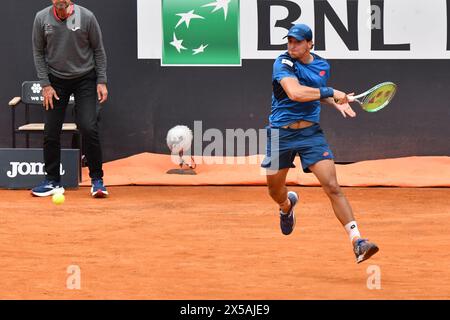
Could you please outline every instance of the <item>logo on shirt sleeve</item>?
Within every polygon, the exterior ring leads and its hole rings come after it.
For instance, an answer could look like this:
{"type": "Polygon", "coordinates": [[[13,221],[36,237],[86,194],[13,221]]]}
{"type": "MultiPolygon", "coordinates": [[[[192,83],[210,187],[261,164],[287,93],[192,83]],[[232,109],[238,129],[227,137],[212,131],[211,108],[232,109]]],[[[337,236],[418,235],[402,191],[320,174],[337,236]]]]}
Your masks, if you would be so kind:
{"type": "Polygon", "coordinates": [[[47,23],[45,24],[44,25],[44,29],[45,35],[51,34],[53,31],[53,26],[47,23]]]}
{"type": "Polygon", "coordinates": [[[289,67],[293,67],[294,63],[293,65],[293,62],[287,59],[282,59],[282,64],[285,64],[291,66],[289,67]]]}

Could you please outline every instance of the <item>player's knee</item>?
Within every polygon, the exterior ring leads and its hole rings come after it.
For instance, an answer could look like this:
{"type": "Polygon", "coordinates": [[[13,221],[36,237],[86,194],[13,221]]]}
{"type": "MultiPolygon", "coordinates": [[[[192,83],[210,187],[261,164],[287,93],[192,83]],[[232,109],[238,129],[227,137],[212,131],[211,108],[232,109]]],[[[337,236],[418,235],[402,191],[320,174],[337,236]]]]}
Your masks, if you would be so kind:
{"type": "Polygon", "coordinates": [[[331,180],[333,181],[329,181],[323,185],[323,187],[326,193],[330,196],[335,197],[339,197],[343,195],[341,188],[336,180],[331,180]]]}

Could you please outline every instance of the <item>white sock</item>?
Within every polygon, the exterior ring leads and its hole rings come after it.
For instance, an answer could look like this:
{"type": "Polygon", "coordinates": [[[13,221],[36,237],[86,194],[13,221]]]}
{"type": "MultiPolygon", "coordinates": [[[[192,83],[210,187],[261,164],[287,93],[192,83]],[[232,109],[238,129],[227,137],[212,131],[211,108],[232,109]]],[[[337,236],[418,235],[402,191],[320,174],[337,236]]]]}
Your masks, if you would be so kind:
{"type": "MultiPolygon", "coordinates": [[[[282,215],[288,215],[289,211],[287,213],[283,212],[283,209],[282,211],[280,207],[280,211],[282,215]]],[[[289,204],[291,208],[292,204],[290,200],[289,199],[288,197],[289,204]]]]}
{"type": "Polygon", "coordinates": [[[352,221],[345,225],[345,229],[347,232],[349,236],[351,242],[353,242],[353,239],[356,237],[360,238],[360,233],[358,229],[358,227],[356,221],[352,221]]]}

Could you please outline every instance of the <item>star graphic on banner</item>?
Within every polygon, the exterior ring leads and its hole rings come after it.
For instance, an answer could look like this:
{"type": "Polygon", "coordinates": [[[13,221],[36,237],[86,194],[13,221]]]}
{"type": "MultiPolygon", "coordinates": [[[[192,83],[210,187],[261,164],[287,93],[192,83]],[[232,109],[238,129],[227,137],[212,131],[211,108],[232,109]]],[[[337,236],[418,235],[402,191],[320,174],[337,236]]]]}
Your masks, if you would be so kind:
{"type": "Polygon", "coordinates": [[[188,29],[191,19],[203,19],[205,18],[199,15],[195,14],[194,15],[194,10],[192,10],[186,13],[180,13],[175,15],[182,17],[181,18],[175,27],[176,28],[184,22],[184,24],[185,22],[188,29]]]}
{"type": "Polygon", "coordinates": [[[204,52],[204,48],[205,50],[208,46],[209,45],[204,45],[202,44],[199,48],[195,49],[193,49],[193,53],[194,51],[193,55],[198,55],[196,54],[202,53],[204,52]]]}
{"type": "Polygon", "coordinates": [[[225,10],[224,11],[225,21],[227,17],[228,7],[228,6],[231,1],[232,0],[215,0],[217,1],[207,4],[206,4],[201,7],[210,7],[215,6],[215,7],[212,12],[215,12],[221,9],[225,10]]]}
{"type": "Polygon", "coordinates": [[[188,49],[186,48],[182,45],[183,40],[178,40],[176,37],[175,32],[173,35],[173,41],[169,43],[176,48],[179,53],[181,52],[181,49],[186,50],[188,49]]]}

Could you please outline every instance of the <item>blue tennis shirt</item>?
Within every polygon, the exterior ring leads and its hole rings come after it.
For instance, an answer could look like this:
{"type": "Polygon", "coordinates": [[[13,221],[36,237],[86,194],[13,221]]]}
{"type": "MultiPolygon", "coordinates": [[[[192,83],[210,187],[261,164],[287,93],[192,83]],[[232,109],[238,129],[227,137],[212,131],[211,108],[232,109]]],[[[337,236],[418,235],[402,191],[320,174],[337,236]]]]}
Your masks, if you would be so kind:
{"type": "Polygon", "coordinates": [[[273,86],[271,114],[269,118],[271,127],[279,127],[284,126],[296,121],[304,120],[316,123],[320,123],[320,117],[321,105],[319,100],[308,102],[298,102],[290,100],[280,84],[281,80],[286,77],[297,78],[300,84],[306,86],[316,88],[325,87],[330,74],[330,65],[326,60],[315,54],[311,53],[314,59],[310,64],[304,64],[294,59],[293,60],[287,52],[278,57],[275,61],[273,68],[272,83],[273,86]]]}

